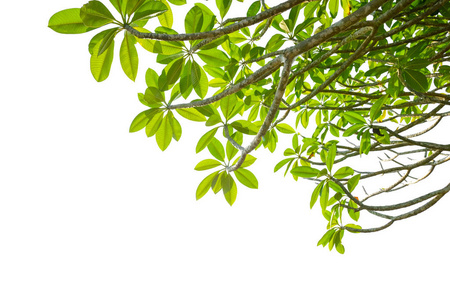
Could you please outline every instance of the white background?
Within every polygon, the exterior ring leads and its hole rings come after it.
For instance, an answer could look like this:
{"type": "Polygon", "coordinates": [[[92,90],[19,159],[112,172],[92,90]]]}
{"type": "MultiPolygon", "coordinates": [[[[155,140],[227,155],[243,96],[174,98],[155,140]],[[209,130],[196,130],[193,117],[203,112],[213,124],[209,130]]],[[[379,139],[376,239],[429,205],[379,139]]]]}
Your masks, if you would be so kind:
{"type": "MultiPolygon", "coordinates": [[[[83,1],[9,1],[2,4],[3,35],[0,50],[1,71],[0,100],[0,300],[52,299],[174,299],[319,299],[331,297],[338,299],[421,299],[447,299],[450,262],[448,252],[448,196],[421,216],[403,221],[380,233],[355,235],[347,233],[344,239],[345,255],[315,245],[325,231],[325,222],[318,209],[309,210],[309,197],[314,185],[305,181],[296,181],[279,173],[273,174],[273,165],[282,158],[282,149],[272,155],[260,150],[255,154],[260,159],[250,168],[258,177],[260,189],[252,190],[240,187],[236,204],[231,208],[221,196],[210,193],[199,201],[194,201],[197,184],[209,173],[193,171],[197,162],[207,157],[206,152],[195,156],[196,141],[207,129],[202,125],[184,126],[181,142],[172,144],[163,154],[152,139],[146,139],[144,132],[128,134],[129,123],[144,108],[137,99],[136,93],[144,91],[144,72],[154,61],[154,55],[140,51],[141,63],[136,83],[131,82],[123,73],[116,53],[110,78],[99,84],[90,75],[87,45],[93,33],[81,35],[60,35],[47,28],[48,20],[53,13],[66,8],[81,7],[83,1]]],[[[448,178],[448,173],[441,173],[441,177],[448,178]]]]}

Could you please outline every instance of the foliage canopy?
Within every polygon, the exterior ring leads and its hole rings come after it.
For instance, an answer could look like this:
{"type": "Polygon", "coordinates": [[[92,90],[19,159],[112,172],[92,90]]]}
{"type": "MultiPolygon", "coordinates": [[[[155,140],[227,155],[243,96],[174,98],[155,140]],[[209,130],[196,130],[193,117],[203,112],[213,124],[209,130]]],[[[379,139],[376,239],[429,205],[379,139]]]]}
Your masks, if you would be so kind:
{"type": "Polygon", "coordinates": [[[260,146],[275,152],[280,135],[292,138],[292,147],[284,150],[284,158],[275,167],[275,172],[283,169],[295,179],[306,178],[317,183],[310,199],[311,208],[318,204],[327,223],[327,231],[317,243],[344,254],[342,242],[344,232],[374,232],[387,228],[395,222],[417,215],[437,203],[450,189],[450,184],[403,201],[409,186],[426,178],[437,168],[449,160],[450,144],[429,142],[424,138],[450,113],[446,110],[450,102],[450,5],[449,1],[417,0],[381,0],[365,1],[343,0],[289,0],[270,7],[264,0],[253,1],[241,16],[226,17],[231,7],[242,5],[243,0],[218,0],[187,5],[187,0],[110,0],[115,12],[99,1],[90,1],[79,8],[66,9],[55,14],[49,19],[49,27],[59,33],[76,34],[102,28],[89,42],[91,72],[96,81],[103,81],[109,76],[118,34],[123,32],[119,53],[120,63],[125,74],[134,81],[137,76],[139,62],[136,44],[156,55],[156,62],[164,66],[160,75],[150,67],[145,74],[147,89],[138,95],[139,101],[148,108],[136,116],[130,127],[130,132],[144,131],[148,137],[154,136],[160,149],[165,150],[173,140],[178,141],[183,133],[179,118],[203,123],[208,127],[196,145],[196,153],[208,150],[212,158],[199,161],[194,170],[211,172],[200,182],[195,197],[200,200],[208,191],[221,192],[231,206],[237,198],[237,182],[250,188],[258,189],[258,179],[249,169],[256,159],[251,153],[260,146]],[[364,210],[386,222],[378,227],[364,228],[355,224],[364,210]],[[173,27],[175,6],[185,6],[184,33],[178,33],[173,27]],[[368,194],[362,183],[382,176],[388,180],[387,185],[368,194]],[[374,154],[379,156],[379,166],[367,170],[360,166],[361,159],[378,161],[374,154]],[[377,205],[374,201],[389,195],[389,204],[377,205]]]}

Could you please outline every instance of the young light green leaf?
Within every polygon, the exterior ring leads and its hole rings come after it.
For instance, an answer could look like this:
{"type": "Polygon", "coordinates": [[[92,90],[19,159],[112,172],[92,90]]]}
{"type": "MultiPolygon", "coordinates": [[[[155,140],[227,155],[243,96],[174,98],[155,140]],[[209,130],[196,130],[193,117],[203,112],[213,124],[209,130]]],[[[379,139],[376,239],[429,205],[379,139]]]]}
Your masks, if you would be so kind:
{"type": "Polygon", "coordinates": [[[158,15],[158,19],[159,19],[161,25],[168,28],[172,28],[173,22],[173,13],[170,6],[167,2],[166,0],[158,0],[161,2],[167,7],[167,11],[162,14],[158,15]]]}
{"type": "Polygon", "coordinates": [[[348,167],[341,167],[341,168],[337,170],[333,177],[337,179],[342,179],[348,176],[350,176],[354,174],[354,170],[352,168],[348,167]]]}
{"type": "Polygon", "coordinates": [[[182,132],[182,128],[180,124],[176,118],[174,117],[172,112],[170,110],[168,113],[169,120],[172,128],[173,140],[174,138],[177,142],[181,138],[182,132]]]}
{"type": "Polygon", "coordinates": [[[318,198],[320,194],[324,184],[325,184],[325,181],[321,181],[315,188],[311,196],[310,205],[310,209],[312,209],[318,198]]]}
{"type": "Polygon", "coordinates": [[[206,117],[195,109],[196,108],[178,108],[180,109],[176,109],[177,113],[178,113],[185,118],[189,120],[198,122],[202,122],[206,121],[206,117]]]}
{"type": "Polygon", "coordinates": [[[66,34],[75,34],[84,33],[94,29],[94,28],[86,26],[83,22],[80,16],[80,8],[72,8],[70,9],[66,9],[58,12],[53,15],[49,20],[48,27],[55,31],[59,33],[66,34]]]}
{"type": "Polygon", "coordinates": [[[282,133],[289,134],[290,134],[297,132],[289,125],[285,123],[281,123],[276,125],[276,129],[282,133]]]}
{"type": "Polygon", "coordinates": [[[369,130],[366,130],[362,135],[360,145],[360,154],[367,154],[370,152],[371,146],[371,135],[369,130]]]}
{"type": "Polygon", "coordinates": [[[209,175],[202,180],[198,187],[196,191],[196,200],[198,200],[202,198],[208,191],[212,186],[213,179],[218,175],[219,171],[218,171],[209,175]]]}
{"type": "Polygon", "coordinates": [[[202,28],[203,24],[203,13],[200,7],[196,6],[195,6],[190,9],[186,15],[184,23],[185,23],[185,29],[186,33],[193,33],[200,32],[202,28]]]}
{"type": "Polygon", "coordinates": [[[322,210],[326,210],[327,205],[329,197],[329,184],[330,183],[326,182],[321,190],[320,197],[320,205],[322,209],[322,210]]]}
{"type": "Polygon", "coordinates": [[[236,184],[234,180],[230,174],[224,174],[224,176],[222,176],[222,181],[223,193],[226,199],[231,207],[234,203],[236,199],[237,195],[237,188],[236,184]]]}
{"type": "Polygon", "coordinates": [[[351,123],[355,124],[362,123],[366,123],[365,119],[359,114],[355,112],[351,111],[347,111],[346,113],[345,111],[343,115],[345,119],[351,123]]]}
{"type": "Polygon", "coordinates": [[[106,30],[106,33],[100,43],[100,47],[98,52],[97,55],[100,55],[104,53],[104,51],[106,51],[114,40],[115,37],[119,30],[119,28],[115,27],[117,28],[112,28],[108,30],[106,30]]]}
{"type": "Polygon", "coordinates": [[[156,133],[156,140],[159,147],[163,152],[169,145],[173,137],[173,133],[169,118],[168,119],[167,114],[162,121],[161,125],[156,133]]]}
{"type": "Polygon", "coordinates": [[[208,145],[214,137],[218,129],[218,127],[216,127],[209,131],[204,134],[200,139],[197,144],[196,149],[196,153],[198,153],[208,146],[208,145]]]}
{"type": "Polygon", "coordinates": [[[135,117],[130,126],[129,132],[135,132],[139,131],[145,127],[149,121],[149,119],[147,115],[150,110],[147,110],[140,113],[135,117]]]}
{"type": "Polygon", "coordinates": [[[336,148],[336,144],[333,143],[329,148],[328,150],[326,162],[327,169],[331,172],[334,162],[336,154],[337,149],[336,148]]]}
{"type": "Polygon", "coordinates": [[[372,106],[369,113],[370,117],[371,120],[373,121],[378,118],[381,113],[381,110],[383,106],[387,99],[387,95],[386,95],[377,100],[372,106]]]}
{"type": "Polygon", "coordinates": [[[194,61],[193,60],[191,67],[191,79],[192,85],[197,95],[202,99],[206,96],[208,89],[208,79],[206,74],[200,66],[194,61]]]}
{"type": "Polygon", "coordinates": [[[328,4],[330,12],[332,18],[336,18],[338,12],[339,4],[339,0],[329,0],[329,4],[328,4]]]}
{"type": "Polygon", "coordinates": [[[357,174],[348,180],[347,185],[349,191],[351,192],[355,189],[359,182],[361,175],[362,174],[357,174]]]}
{"type": "Polygon", "coordinates": [[[218,139],[214,138],[212,138],[212,140],[210,142],[207,146],[210,153],[217,159],[223,162],[224,162],[225,156],[225,151],[223,146],[218,139]]]}
{"type": "Polygon", "coordinates": [[[232,1],[233,0],[216,0],[216,4],[218,9],[219,9],[222,20],[227,13],[230,8],[232,1]]]}
{"type": "MultiPolygon", "coordinates": [[[[240,166],[243,168],[245,168],[251,166],[256,160],[256,158],[251,155],[247,154],[245,159],[242,165],[240,166]]],[[[238,159],[237,157],[233,163],[233,165],[237,163],[240,158],[239,156],[238,159]]]]}
{"type": "Polygon", "coordinates": [[[222,165],[219,161],[211,159],[206,159],[201,161],[193,168],[198,171],[207,170],[222,165]]]}
{"type": "Polygon", "coordinates": [[[274,172],[276,172],[289,162],[295,159],[293,158],[287,158],[285,159],[284,159],[278,163],[276,165],[274,168],[274,172]]]}
{"type": "Polygon", "coordinates": [[[239,168],[234,172],[239,182],[248,187],[253,189],[257,189],[258,187],[258,183],[257,179],[254,174],[250,171],[242,168],[239,168]]]}
{"type": "Polygon", "coordinates": [[[147,137],[150,137],[156,134],[156,133],[159,129],[163,120],[164,113],[163,110],[159,109],[155,109],[155,112],[151,115],[150,120],[147,124],[146,127],[146,133],[147,137]]]}
{"type": "Polygon", "coordinates": [[[91,56],[90,62],[90,66],[91,72],[94,77],[96,81],[100,82],[105,80],[109,75],[113,59],[114,49],[114,40],[105,52],[100,55],[97,55],[101,44],[99,42],[93,50],[93,54],[91,56]]]}
{"type": "Polygon", "coordinates": [[[337,229],[335,228],[331,228],[325,233],[319,241],[318,240],[317,246],[322,245],[323,247],[330,242],[330,240],[334,234],[337,229]]]}
{"type": "Polygon", "coordinates": [[[229,59],[227,55],[222,51],[217,49],[210,49],[208,50],[202,50],[196,53],[204,62],[213,66],[219,67],[221,66],[225,66],[229,64],[229,59]]]}
{"type": "Polygon", "coordinates": [[[122,68],[125,74],[133,81],[135,81],[137,75],[139,62],[138,58],[138,54],[136,49],[134,45],[135,43],[135,39],[132,35],[125,31],[125,35],[120,49],[120,60],[122,68]]]}
{"type": "Polygon", "coordinates": [[[299,177],[306,178],[316,177],[319,174],[320,170],[311,167],[303,166],[300,166],[293,168],[291,171],[292,174],[299,177]]]}
{"type": "Polygon", "coordinates": [[[102,2],[98,1],[89,1],[87,4],[83,5],[80,11],[80,16],[83,22],[86,26],[93,27],[100,27],[113,22],[116,21],[114,17],[108,9],[102,2]]]}
{"type": "Polygon", "coordinates": [[[149,19],[164,13],[168,11],[168,7],[161,2],[153,1],[149,1],[151,2],[146,2],[146,3],[139,7],[135,13],[131,22],[135,22],[141,20],[149,19]]]}

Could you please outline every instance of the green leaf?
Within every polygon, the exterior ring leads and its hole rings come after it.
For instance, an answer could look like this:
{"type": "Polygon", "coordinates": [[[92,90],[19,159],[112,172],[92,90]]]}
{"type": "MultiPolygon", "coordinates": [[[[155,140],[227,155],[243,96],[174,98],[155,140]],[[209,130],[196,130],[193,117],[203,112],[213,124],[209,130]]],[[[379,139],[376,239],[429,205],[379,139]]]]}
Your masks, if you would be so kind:
{"type": "Polygon", "coordinates": [[[170,65],[170,64],[165,68],[166,74],[167,85],[171,85],[178,81],[180,77],[182,69],[184,65],[184,59],[183,57],[176,60],[170,65]]]}
{"type": "Polygon", "coordinates": [[[365,119],[359,114],[355,112],[349,111],[346,112],[345,111],[343,115],[346,120],[353,124],[364,123],[366,123],[365,119]]]}
{"type": "Polygon", "coordinates": [[[261,8],[261,2],[259,0],[254,2],[250,5],[250,6],[247,12],[247,17],[255,16],[260,10],[261,8]]]}
{"type": "Polygon", "coordinates": [[[276,125],[276,129],[280,131],[281,133],[290,134],[297,132],[289,125],[285,123],[281,123],[276,125]]]}
{"type": "Polygon", "coordinates": [[[234,108],[237,102],[238,102],[236,94],[232,94],[221,99],[220,102],[220,108],[226,120],[228,120],[232,114],[234,108]]]}
{"type": "Polygon", "coordinates": [[[135,117],[130,126],[129,132],[135,132],[139,131],[145,127],[149,121],[147,114],[150,110],[147,110],[140,113],[135,117]]]}
{"type": "Polygon", "coordinates": [[[229,59],[227,55],[222,51],[217,49],[211,49],[207,50],[202,50],[197,52],[196,54],[207,64],[217,67],[225,66],[229,64],[229,59]]]}
{"type": "Polygon", "coordinates": [[[100,82],[105,80],[109,75],[113,59],[114,49],[114,40],[109,47],[105,52],[100,55],[97,55],[101,45],[99,42],[93,50],[93,54],[91,56],[90,62],[90,66],[91,72],[94,77],[96,81],[100,82]]]}
{"type": "Polygon", "coordinates": [[[212,138],[212,139],[208,145],[207,146],[210,153],[217,159],[223,162],[224,162],[225,156],[225,151],[223,146],[220,142],[220,141],[215,138],[212,138]]]}
{"type": "Polygon", "coordinates": [[[126,32],[120,49],[120,60],[122,68],[125,74],[133,81],[135,81],[137,75],[139,62],[138,58],[138,54],[136,49],[134,45],[135,43],[135,39],[130,33],[126,32]]]}
{"type": "Polygon", "coordinates": [[[320,195],[320,205],[322,209],[322,210],[326,210],[327,205],[329,197],[329,184],[330,183],[326,182],[321,190],[320,195]]]}
{"type": "Polygon", "coordinates": [[[180,109],[176,109],[177,113],[178,113],[185,118],[189,120],[198,122],[202,122],[206,121],[206,117],[195,109],[196,108],[178,108],[180,109]]]}
{"type": "Polygon", "coordinates": [[[234,172],[239,182],[248,187],[253,189],[257,189],[258,187],[258,183],[257,179],[254,174],[250,171],[245,169],[240,168],[235,171],[234,172]]]}
{"type": "Polygon", "coordinates": [[[218,175],[219,171],[218,171],[209,175],[202,180],[198,187],[196,191],[196,200],[198,200],[202,198],[208,191],[212,186],[212,183],[215,177],[218,175]]]}
{"type": "Polygon", "coordinates": [[[145,94],[145,99],[149,102],[163,102],[165,99],[165,94],[160,92],[160,90],[156,87],[150,86],[146,89],[145,94]]]}
{"type": "Polygon", "coordinates": [[[99,50],[97,55],[100,55],[104,53],[110,46],[114,40],[115,37],[119,30],[119,28],[115,27],[117,28],[112,28],[106,32],[106,33],[101,41],[99,50]]]}
{"type": "Polygon", "coordinates": [[[419,92],[427,92],[429,87],[427,78],[424,74],[418,71],[409,69],[405,69],[401,71],[401,75],[405,81],[407,85],[407,87],[419,92]]]}
{"type": "Polygon", "coordinates": [[[172,139],[173,135],[173,133],[169,118],[168,119],[167,114],[162,121],[161,125],[156,133],[156,140],[159,147],[163,152],[169,145],[172,139]]]}
{"type": "Polygon", "coordinates": [[[155,109],[155,112],[151,115],[150,120],[146,126],[146,133],[147,137],[150,137],[156,134],[156,133],[159,129],[163,120],[164,113],[163,110],[159,109],[155,109]]]}
{"type": "MultiPolygon", "coordinates": [[[[352,209],[350,208],[354,208],[357,209],[358,207],[358,205],[352,200],[350,200],[348,204],[349,207],[348,210],[347,209],[349,215],[353,220],[358,221],[360,216],[360,212],[352,209]]],[[[348,226],[347,224],[346,226],[348,226]]]]}
{"type": "MultiPolygon", "coordinates": [[[[256,160],[256,158],[251,155],[247,154],[245,159],[242,165],[240,166],[243,168],[245,168],[251,166],[256,160]]],[[[239,156],[238,159],[237,157],[233,163],[233,165],[237,163],[237,162],[240,158],[239,156]]]]}
{"type": "Polygon", "coordinates": [[[153,1],[149,1],[151,2],[147,2],[138,9],[135,13],[131,21],[131,22],[135,22],[139,20],[143,20],[147,19],[152,18],[168,11],[168,7],[161,2],[153,1]]]}
{"type": "Polygon", "coordinates": [[[100,32],[93,37],[92,38],[89,43],[88,48],[90,54],[93,55],[95,46],[99,45],[98,44],[103,42],[103,40],[107,34],[108,35],[110,32],[114,32],[118,29],[116,28],[112,28],[100,32]]]}
{"type": "Polygon", "coordinates": [[[327,169],[331,172],[334,162],[336,154],[337,149],[336,148],[336,144],[333,143],[329,148],[328,150],[326,162],[327,169]]]}
{"type": "Polygon", "coordinates": [[[170,110],[168,113],[169,120],[172,128],[173,138],[174,139],[178,142],[181,137],[182,133],[182,129],[180,124],[176,118],[174,117],[172,112],[170,110]]]}
{"type": "Polygon", "coordinates": [[[330,242],[330,240],[334,234],[336,230],[336,228],[331,228],[333,229],[329,229],[322,237],[319,241],[318,240],[317,246],[322,245],[323,247],[330,242]]]}
{"type": "Polygon", "coordinates": [[[337,253],[343,254],[345,253],[345,249],[343,245],[340,243],[336,245],[336,250],[339,252],[337,253]]]}
{"type": "Polygon", "coordinates": [[[351,192],[355,189],[359,182],[361,175],[362,174],[357,174],[348,180],[347,185],[349,191],[351,192]]]}
{"type": "Polygon", "coordinates": [[[362,134],[360,146],[360,154],[367,154],[370,152],[371,146],[371,137],[370,132],[371,131],[367,130],[362,134]]]}
{"type": "Polygon", "coordinates": [[[58,12],[51,16],[49,20],[48,27],[55,31],[59,33],[66,34],[75,34],[84,33],[94,29],[89,27],[84,24],[80,16],[80,8],[72,8],[70,9],[66,9],[58,12]]]}
{"type": "Polygon", "coordinates": [[[196,153],[198,153],[204,149],[211,141],[214,137],[218,129],[218,127],[216,127],[209,131],[204,134],[200,139],[197,144],[196,149],[196,153]]]}
{"type": "Polygon", "coordinates": [[[342,179],[348,176],[350,176],[354,174],[354,170],[352,168],[348,167],[342,167],[332,176],[335,177],[337,179],[342,179]]]}
{"type": "Polygon", "coordinates": [[[126,14],[130,16],[143,5],[143,3],[147,1],[148,0],[129,0],[125,1],[122,1],[126,3],[126,11],[125,9],[126,14]]]}
{"type": "Polygon", "coordinates": [[[183,5],[187,3],[186,0],[169,0],[169,2],[175,5],[183,5]]]}
{"type": "Polygon", "coordinates": [[[193,60],[191,67],[191,79],[192,85],[197,95],[202,99],[206,96],[208,89],[208,80],[207,76],[201,67],[194,61],[193,60]]]}
{"type": "Polygon", "coordinates": [[[370,117],[371,120],[373,121],[378,118],[381,112],[381,109],[383,106],[388,97],[386,95],[377,100],[372,106],[369,113],[370,117]]]}
{"type": "Polygon", "coordinates": [[[336,18],[338,12],[339,4],[339,0],[329,0],[329,7],[330,13],[332,17],[332,18],[336,18]]]}
{"type": "Polygon", "coordinates": [[[250,122],[246,120],[237,120],[239,121],[235,121],[230,124],[233,128],[242,133],[250,135],[255,135],[258,133],[259,129],[257,126],[250,122]]]}
{"type": "Polygon", "coordinates": [[[108,9],[102,2],[98,1],[89,1],[87,4],[83,5],[80,11],[80,16],[83,22],[86,26],[93,27],[100,27],[113,22],[116,21],[114,17],[108,9]]]}
{"type": "Polygon", "coordinates": [[[186,15],[184,23],[185,23],[185,29],[186,33],[196,33],[201,31],[203,24],[203,14],[202,9],[197,6],[195,6],[190,9],[186,15]]]}
{"type": "Polygon", "coordinates": [[[343,134],[343,137],[347,137],[352,135],[358,131],[363,127],[367,125],[365,124],[363,124],[359,123],[361,124],[357,124],[350,126],[352,127],[347,128],[343,134]]]}
{"type": "Polygon", "coordinates": [[[149,68],[148,68],[146,72],[145,78],[146,84],[149,87],[153,87],[157,88],[158,86],[158,80],[159,76],[158,75],[153,69],[149,68]]]}
{"type": "MultiPolygon", "coordinates": [[[[232,158],[238,153],[238,149],[233,146],[230,141],[227,141],[226,146],[226,155],[228,160],[231,161],[232,158]]],[[[242,144],[243,138],[243,137],[242,133],[238,132],[236,132],[230,136],[239,144],[242,144]]]]}
{"type": "Polygon", "coordinates": [[[408,60],[405,65],[405,68],[410,69],[419,69],[426,68],[432,62],[428,59],[414,59],[412,60],[408,60]]]}
{"type": "Polygon", "coordinates": [[[276,165],[274,168],[274,172],[276,172],[289,162],[294,160],[294,158],[288,158],[284,159],[278,163],[276,165]]]}
{"type": "Polygon", "coordinates": [[[222,181],[223,193],[226,199],[230,206],[232,206],[236,199],[237,195],[237,188],[236,184],[234,180],[230,174],[224,174],[222,177],[222,181]]]}
{"type": "Polygon", "coordinates": [[[172,28],[173,22],[173,13],[170,6],[167,2],[166,0],[158,0],[161,2],[167,7],[167,11],[165,13],[158,15],[158,19],[159,19],[161,25],[168,28],[172,28]]]}
{"type": "Polygon", "coordinates": [[[204,160],[203,160],[196,165],[194,169],[198,171],[207,170],[221,165],[221,162],[211,159],[206,159],[204,160]]]}
{"type": "Polygon", "coordinates": [[[227,13],[230,8],[232,1],[233,0],[216,0],[216,4],[218,9],[219,9],[222,20],[227,13]]]}
{"type": "Polygon", "coordinates": [[[306,178],[316,177],[319,173],[320,171],[317,169],[311,167],[305,166],[300,166],[293,168],[291,171],[292,174],[299,177],[306,178]]]}
{"type": "Polygon", "coordinates": [[[324,184],[325,184],[325,181],[321,181],[315,188],[311,196],[310,205],[310,209],[312,209],[318,198],[320,194],[324,184]]]}

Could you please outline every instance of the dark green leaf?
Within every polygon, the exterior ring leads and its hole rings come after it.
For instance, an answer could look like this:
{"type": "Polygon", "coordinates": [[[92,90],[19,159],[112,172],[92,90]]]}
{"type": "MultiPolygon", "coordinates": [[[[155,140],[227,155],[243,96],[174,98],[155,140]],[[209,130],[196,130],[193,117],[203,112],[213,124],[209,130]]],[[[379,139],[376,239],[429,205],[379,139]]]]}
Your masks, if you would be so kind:
{"type": "Polygon", "coordinates": [[[405,69],[401,71],[401,75],[405,81],[407,85],[408,88],[410,88],[415,91],[422,92],[427,92],[429,87],[427,78],[424,74],[418,71],[409,69],[405,69]]]}

